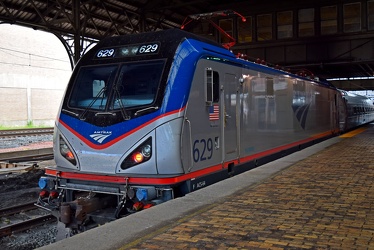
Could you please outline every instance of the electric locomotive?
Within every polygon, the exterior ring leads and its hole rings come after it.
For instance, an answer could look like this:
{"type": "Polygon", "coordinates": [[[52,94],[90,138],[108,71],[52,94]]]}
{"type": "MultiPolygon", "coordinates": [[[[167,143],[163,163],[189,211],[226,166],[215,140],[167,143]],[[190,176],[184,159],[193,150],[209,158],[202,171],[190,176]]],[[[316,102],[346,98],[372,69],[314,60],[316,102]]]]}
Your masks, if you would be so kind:
{"type": "Polygon", "coordinates": [[[71,233],[85,230],[91,222],[100,224],[102,219],[109,220],[124,216],[142,208],[151,206],[183,195],[290,153],[339,133],[344,122],[339,118],[344,102],[339,91],[328,83],[300,77],[289,73],[237,58],[232,52],[213,42],[180,30],[167,30],[155,32],[105,38],[84,55],[74,69],[58,114],[54,134],[54,155],[56,166],[47,168],[38,185],[43,189],[36,205],[52,211],[58,218],[60,226],[71,233]]]}

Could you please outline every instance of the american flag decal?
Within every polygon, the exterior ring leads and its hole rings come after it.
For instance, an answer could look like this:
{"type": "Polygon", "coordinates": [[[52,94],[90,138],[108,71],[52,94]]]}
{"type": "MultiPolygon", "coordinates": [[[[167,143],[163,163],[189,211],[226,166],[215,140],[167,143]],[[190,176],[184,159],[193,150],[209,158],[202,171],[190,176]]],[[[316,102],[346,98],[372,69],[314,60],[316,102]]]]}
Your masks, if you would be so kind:
{"type": "Polygon", "coordinates": [[[210,121],[214,121],[219,120],[219,106],[218,104],[214,104],[214,105],[209,107],[209,119],[210,121]]]}

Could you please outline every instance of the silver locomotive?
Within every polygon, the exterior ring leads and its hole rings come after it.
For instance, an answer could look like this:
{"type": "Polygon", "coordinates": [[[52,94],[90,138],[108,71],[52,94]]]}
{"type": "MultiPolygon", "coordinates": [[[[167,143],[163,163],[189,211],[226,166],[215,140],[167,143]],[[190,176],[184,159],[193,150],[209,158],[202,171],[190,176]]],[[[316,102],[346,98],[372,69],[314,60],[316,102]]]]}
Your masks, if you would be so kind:
{"type": "Polygon", "coordinates": [[[106,38],[84,55],[75,68],[65,94],[56,122],[54,137],[54,151],[56,166],[47,168],[39,183],[42,190],[37,204],[55,214],[65,235],[83,231],[95,224],[125,216],[139,210],[180,196],[291,153],[309,145],[338,134],[345,130],[374,120],[374,112],[372,103],[367,102],[365,107],[355,109],[365,113],[365,119],[351,119],[357,112],[351,112],[351,101],[331,84],[297,76],[286,72],[237,58],[233,53],[213,42],[179,30],[167,30],[156,32],[106,38]]]}

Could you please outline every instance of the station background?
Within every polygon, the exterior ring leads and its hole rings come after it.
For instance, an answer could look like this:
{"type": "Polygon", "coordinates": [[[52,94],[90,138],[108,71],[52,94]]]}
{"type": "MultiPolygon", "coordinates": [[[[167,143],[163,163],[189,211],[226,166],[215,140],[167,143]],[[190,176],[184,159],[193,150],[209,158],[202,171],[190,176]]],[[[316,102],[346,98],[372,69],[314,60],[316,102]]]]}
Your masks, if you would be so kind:
{"type": "MultiPolygon", "coordinates": [[[[63,95],[72,71],[68,55],[62,43],[56,36],[51,33],[31,29],[15,25],[5,24],[0,24],[0,127],[23,127],[28,125],[39,126],[53,126],[63,95]]],[[[370,90],[363,90],[361,91],[351,91],[358,94],[368,96],[374,100],[374,91],[370,90]]]]}
{"type": "Polygon", "coordinates": [[[59,106],[72,71],[66,50],[63,45],[57,37],[50,33],[35,30],[14,25],[2,24],[0,26],[0,127],[14,127],[31,125],[40,126],[53,126],[59,106]]]}

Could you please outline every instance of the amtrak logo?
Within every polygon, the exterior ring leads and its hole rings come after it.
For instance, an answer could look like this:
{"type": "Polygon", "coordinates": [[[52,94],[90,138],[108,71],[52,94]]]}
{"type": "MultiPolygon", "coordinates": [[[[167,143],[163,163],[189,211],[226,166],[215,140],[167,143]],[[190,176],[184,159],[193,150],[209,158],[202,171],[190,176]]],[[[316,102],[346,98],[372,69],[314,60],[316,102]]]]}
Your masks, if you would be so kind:
{"type": "Polygon", "coordinates": [[[306,121],[309,108],[311,104],[310,102],[309,104],[299,105],[292,105],[293,110],[302,128],[305,129],[306,121]]]}
{"type": "Polygon", "coordinates": [[[101,144],[103,141],[111,135],[112,135],[112,132],[110,131],[95,131],[94,133],[89,136],[97,142],[101,144]]]}

